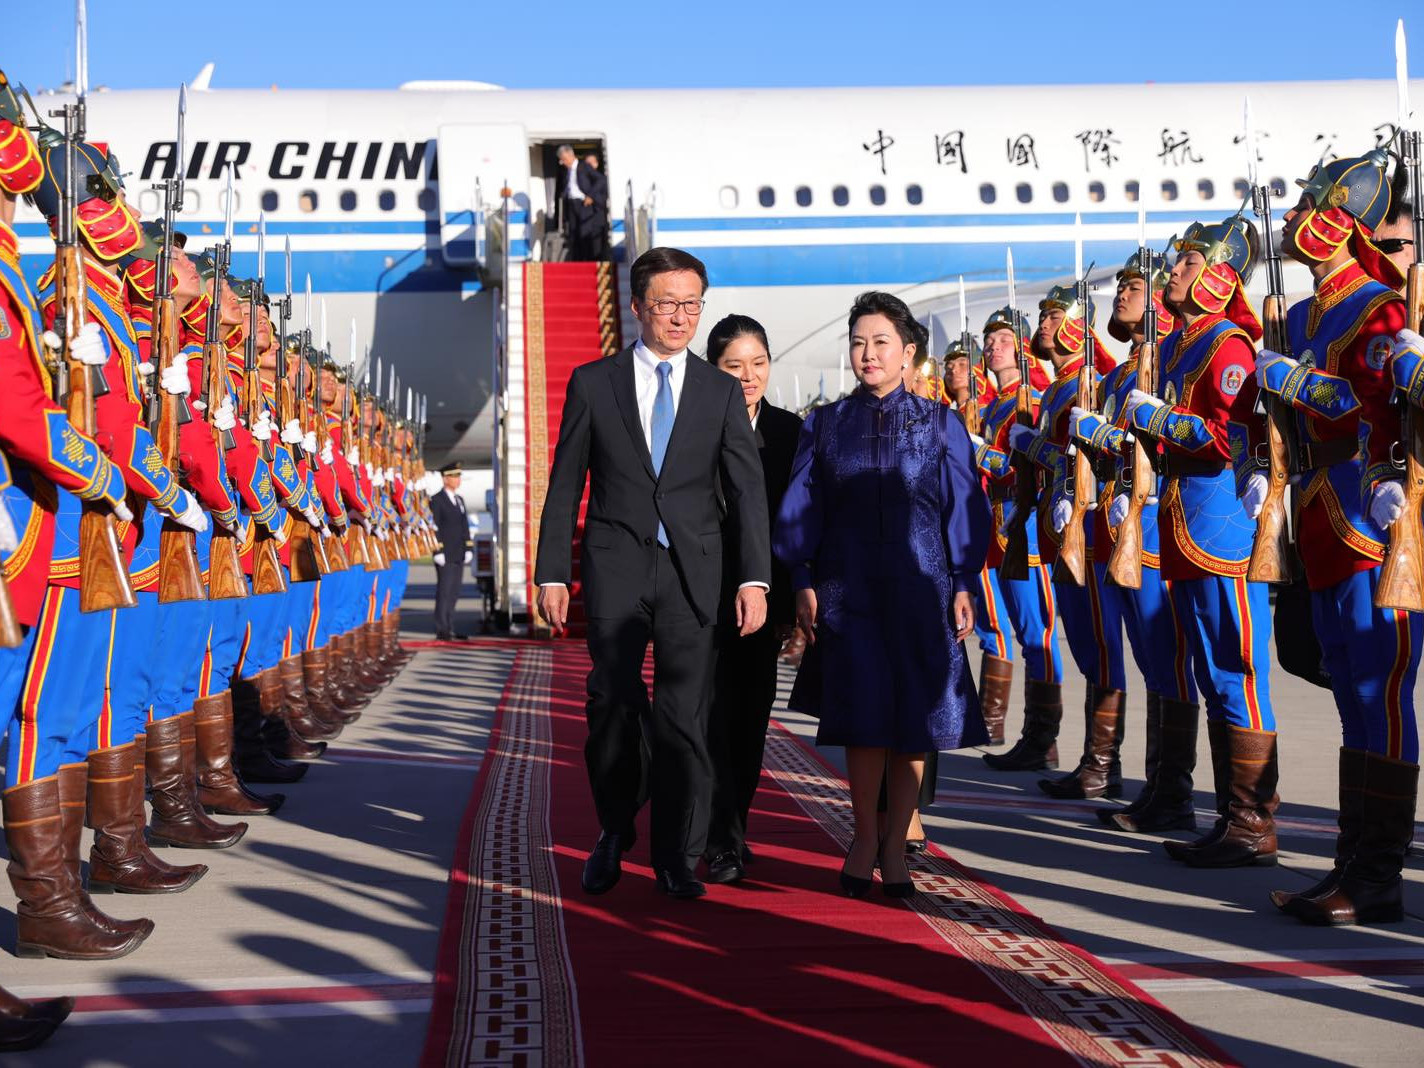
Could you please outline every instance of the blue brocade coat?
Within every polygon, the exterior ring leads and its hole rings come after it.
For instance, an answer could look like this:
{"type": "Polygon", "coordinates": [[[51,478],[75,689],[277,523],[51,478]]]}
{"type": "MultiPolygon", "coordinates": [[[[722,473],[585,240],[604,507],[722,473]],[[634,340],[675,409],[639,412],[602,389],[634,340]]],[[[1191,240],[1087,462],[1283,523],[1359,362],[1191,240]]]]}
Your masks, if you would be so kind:
{"type": "Polygon", "coordinates": [[[955,592],[974,589],[988,549],[990,512],[972,460],[972,446],[960,421],[947,406],[897,390],[882,399],[862,390],[808,414],[773,537],[773,551],[791,570],[795,589],[815,588],[818,602],[817,643],[807,650],[789,706],[819,718],[818,744],[889,748],[906,754],[986,744],[988,739],[963,644],[956,639],[950,611],[955,592]]]}

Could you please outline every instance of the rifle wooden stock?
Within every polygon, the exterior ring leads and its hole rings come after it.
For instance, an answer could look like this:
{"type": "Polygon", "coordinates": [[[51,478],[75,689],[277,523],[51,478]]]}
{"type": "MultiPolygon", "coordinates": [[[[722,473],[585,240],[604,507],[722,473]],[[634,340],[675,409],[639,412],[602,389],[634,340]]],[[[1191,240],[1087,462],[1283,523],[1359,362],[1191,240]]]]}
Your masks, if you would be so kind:
{"type": "Polygon", "coordinates": [[[316,581],[330,570],[321,541],[307,521],[293,514],[292,529],[289,540],[291,580],[295,582],[305,582],[316,581]]]}
{"type": "Polygon", "coordinates": [[[343,572],[349,569],[350,561],[347,555],[345,543],[342,536],[335,534],[323,535],[327,557],[332,571],[343,572]]]}
{"type": "Polygon", "coordinates": [[[368,556],[368,570],[387,570],[389,566],[389,558],[381,538],[373,535],[365,539],[368,556]]]}
{"type": "Polygon", "coordinates": [[[345,539],[345,550],[348,563],[352,566],[366,566],[371,562],[367,549],[367,541],[364,529],[356,523],[352,523],[349,527],[345,539]]]}
{"type": "Polygon", "coordinates": [[[214,526],[210,547],[209,594],[210,599],[240,599],[249,595],[241,563],[240,550],[236,538],[230,531],[214,526]]]}
{"type": "MultiPolygon", "coordinates": [[[[1377,607],[1415,612],[1424,611],[1424,420],[1420,409],[1411,407],[1406,410],[1402,422],[1405,456],[1403,488],[1405,496],[1404,508],[1399,518],[1389,529],[1389,541],[1374,598],[1377,607]]],[[[1408,325],[1417,332],[1424,317],[1424,263],[1416,262],[1409,269],[1406,293],[1408,325]]]]}
{"type": "MultiPolygon", "coordinates": [[[[1073,467],[1073,488],[1070,517],[1062,532],[1058,556],[1054,567],[1053,578],[1058,581],[1067,579],[1080,586],[1085,585],[1087,577],[1085,517],[1095,502],[1096,479],[1091,460],[1085,448],[1074,444],[1073,467]]],[[[1090,346],[1085,345],[1085,362],[1078,372],[1076,404],[1088,412],[1094,408],[1090,346]]]]}
{"type": "Polygon", "coordinates": [[[280,563],[280,558],[275,536],[260,534],[254,540],[252,585],[254,595],[287,592],[288,585],[280,563]]]}
{"type": "MultiPolygon", "coordinates": [[[[1006,525],[1004,557],[999,570],[1002,578],[1012,580],[1026,580],[1029,573],[1028,524],[1031,520],[1037,501],[1037,474],[1035,464],[1027,458],[1015,456],[1013,462],[1015,473],[1015,512],[1006,525]]],[[[1016,394],[1015,420],[1019,425],[1033,426],[1031,385],[1021,362],[1021,375],[1016,394]]],[[[427,531],[427,540],[433,544],[433,536],[427,531]]]]}
{"type": "MultiPolygon", "coordinates": [[[[1107,580],[1123,588],[1140,589],[1142,584],[1143,548],[1143,512],[1155,483],[1156,475],[1152,462],[1151,444],[1135,431],[1128,458],[1131,477],[1127,514],[1117,530],[1116,541],[1110,554],[1107,569],[1107,580]]],[[[1138,388],[1155,394],[1156,344],[1148,340],[1139,349],[1137,374],[1138,388]]]]}
{"type": "MultiPolygon", "coordinates": [[[[1266,395],[1267,494],[1259,516],[1247,573],[1248,581],[1278,584],[1291,581],[1293,569],[1286,519],[1286,495],[1290,474],[1290,445],[1294,416],[1290,406],[1274,396],[1266,395]]],[[[1283,296],[1267,295],[1263,308],[1267,348],[1284,353],[1288,345],[1285,333],[1285,306],[1283,296]]]]}
{"type": "Polygon", "coordinates": [[[207,596],[194,544],[194,532],[182,527],[170,520],[165,520],[160,531],[159,556],[158,596],[160,604],[203,599],[207,596]]]}
{"type": "Polygon", "coordinates": [[[0,648],[17,648],[23,643],[24,637],[23,629],[18,619],[11,595],[4,577],[0,574],[0,648]]]}
{"type": "MultiPolygon", "coordinates": [[[[206,594],[196,551],[196,533],[171,521],[164,521],[160,535],[158,594],[162,604],[206,598],[206,594]]],[[[156,435],[156,443],[165,464],[176,477],[179,473],[179,398],[159,389],[160,412],[156,435]]],[[[153,359],[160,373],[169,366],[177,349],[177,316],[174,300],[170,297],[156,302],[153,342],[153,359]]]]}

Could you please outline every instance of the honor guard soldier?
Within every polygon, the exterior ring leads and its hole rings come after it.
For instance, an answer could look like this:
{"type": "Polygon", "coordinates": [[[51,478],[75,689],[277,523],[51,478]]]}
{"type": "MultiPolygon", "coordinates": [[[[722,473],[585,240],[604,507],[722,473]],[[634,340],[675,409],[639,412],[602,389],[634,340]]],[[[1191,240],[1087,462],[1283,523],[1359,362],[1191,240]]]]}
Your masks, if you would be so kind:
{"type": "MultiPolygon", "coordinates": [[[[1196,828],[1192,794],[1199,712],[1184,623],[1171,598],[1172,582],[1163,579],[1160,567],[1158,519],[1158,476],[1155,471],[1137,515],[1129,515],[1134,446],[1126,416],[1131,391],[1139,387],[1139,357],[1144,348],[1147,301],[1152,300],[1157,334],[1153,339],[1152,393],[1160,376],[1159,345],[1176,327],[1175,316],[1160,302],[1170,271],[1163,256],[1148,255],[1146,279],[1142,252],[1132,254],[1117,274],[1117,290],[1108,332],[1116,340],[1130,344],[1128,357],[1101,381],[1098,413],[1073,407],[1070,427],[1076,443],[1106,464],[1113,488],[1110,505],[1095,512],[1094,546],[1112,546],[1112,555],[1094,551],[1094,568],[1100,585],[1109,584],[1116,554],[1130,547],[1115,535],[1124,522],[1137,524],[1134,552],[1139,559],[1123,566],[1141,570],[1137,587],[1117,584],[1126,635],[1146,688],[1146,782],[1140,795],[1127,806],[1100,809],[1098,815],[1102,823],[1118,829],[1141,832],[1196,828]]],[[[1157,443],[1144,437],[1139,441],[1155,462],[1157,443]]]]}
{"type": "MultiPolygon", "coordinates": [[[[1084,752],[1074,771],[1060,778],[1039,780],[1040,789],[1050,796],[1061,798],[1117,797],[1121,792],[1120,748],[1125,722],[1123,711],[1126,687],[1121,602],[1117,588],[1105,585],[1093,565],[1093,523],[1083,519],[1084,554],[1081,586],[1060,558],[1064,547],[1062,535],[1072,515],[1070,472],[1073,460],[1068,451],[1071,411],[1080,389],[1079,375],[1103,375],[1116,366],[1107,348],[1092,331],[1096,311],[1090,297],[1084,306],[1078,286],[1055,286],[1039,304],[1040,317],[1034,344],[1052,360],[1057,376],[1042,396],[1037,434],[1031,427],[1015,426],[1009,442],[1045,470],[1050,483],[1038,511],[1040,552],[1045,564],[1052,564],[1054,595],[1074,662],[1086,680],[1084,752]],[[1086,351],[1091,339],[1094,366],[1086,365],[1086,351]]],[[[1095,500],[1101,492],[1095,483],[1091,493],[1095,500]]]]}
{"type": "Polygon", "coordinates": [[[1245,491],[1255,444],[1264,430],[1255,412],[1254,343],[1261,335],[1261,326],[1243,291],[1258,254],[1259,240],[1253,225],[1238,213],[1220,224],[1193,223],[1178,243],[1165,299],[1182,324],[1161,345],[1161,397],[1134,388],[1127,399],[1133,434],[1145,434],[1162,443],[1159,527],[1161,574],[1185,624],[1196,681],[1205,700],[1219,818],[1206,834],[1189,843],[1164,842],[1169,855],[1194,867],[1227,867],[1276,862],[1274,818],[1278,773],[1275,724],[1269,696],[1270,617],[1267,586],[1246,579],[1255,528],[1237,493],[1245,491]]]}
{"type": "Polygon", "coordinates": [[[1021,383],[1021,367],[1029,364],[1018,351],[1023,314],[1007,306],[990,314],[983,328],[984,363],[994,379],[994,394],[983,413],[980,436],[973,440],[976,462],[983,476],[992,510],[992,530],[986,566],[982,574],[975,620],[981,648],[979,688],[981,706],[993,745],[1002,743],[1012,685],[1014,653],[1005,629],[1011,629],[1025,667],[1025,714],[1021,740],[1005,754],[984,754],[985,763],[997,770],[1037,770],[1056,766],[1056,738],[1062,714],[1062,663],[1057,641],[1055,600],[1049,572],[1039,557],[1036,525],[1030,521],[1026,528],[1028,577],[1021,579],[1005,578],[1000,571],[1007,543],[1004,529],[1013,511],[1018,477],[1026,477],[1011,461],[1009,439],[1023,388],[1031,420],[1036,423],[1042,390],[1032,382],[1021,383]]]}
{"type": "Polygon", "coordinates": [[[1272,892],[1274,904],[1307,923],[1321,924],[1393,922],[1403,918],[1401,864],[1412,835],[1418,776],[1418,739],[1412,703],[1424,628],[1410,612],[1374,606],[1389,528],[1403,510],[1404,494],[1391,455],[1401,441],[1400,417],[1391,406],[1393,386],[1389,364],[1397,333],[1406,325],[1406,306],[1398,294],[1401,272],[1371,240],[1389,209],[1388,154],[1379,149],[1361,157],[1335,160],[1314,168],[1295,207],[1286,213],[1282,251],[1308,267],[1315,281],[1314,296],[1291,307],[1285,320],[1293,358],[1263,349],[1256,376],[1262,388],[1289,404],[1295,417],[1299,549],[1311,595],[1315,628],[1341,719],[1343,740],[1339,754],[1340,826],[1334,867],[1324,879],[1303,893],[1272,892]]]}

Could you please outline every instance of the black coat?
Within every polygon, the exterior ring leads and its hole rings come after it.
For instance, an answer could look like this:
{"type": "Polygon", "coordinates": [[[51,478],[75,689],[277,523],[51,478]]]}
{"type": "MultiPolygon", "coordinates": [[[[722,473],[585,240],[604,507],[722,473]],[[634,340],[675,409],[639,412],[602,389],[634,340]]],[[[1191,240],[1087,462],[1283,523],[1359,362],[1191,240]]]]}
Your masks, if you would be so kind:
{"type": "Polygon", "coordinates": [[[570,379],[541,524],[534,583],[570,583],[572,540],[586,477],[591,485],[581,557],[585,609],[591,617],[617,620],[633,613],[654,561],[659,520],[665,526],[674,559],[693,608],[705,626],[717,618],[723,580],[723,515],[738,535],[728,566],[738,584],[750,581],[771,582],[770,527],[762,469],[738,381],[689,353],[675,421],[660,474],[655,474],[637,409],[633,347],[575,369],[570,379]]]}
{"type": "Polygon", "coordinates": [[[608,205],[608,185],[606,176],[581,159],[576,165],[579,187],[587,197],[593,200],[592,206],[585,206],[580,199],[571,203],[567,198],[568,186],[568,170],[560,165],[557,186],[557,200],[560,223],[564,222],[563,212],[571,210],[578,230],[583,233],[595,233],[606,224],[608,205]]]}
{"type": "MultiPolygon", "coordinates": [[[[772,405],[763,398],[754,432],[755,442],[760,456],[765,483],[769,522],[774,523],[787,488],[802,424],[801,418],[792,412],[772,405]]],[[[768,624],[791,624],[795,622],[795,598],[789,573],[781,562],[772,557],[772,583],[768,603],[768,624]]],[[[729,571],[724,577],[724,622],[731,622],[735,617],[730,611],[732,598],[738,583],[729,571]]],[[[724,544],[734,544],[736,529],[729,525],[724,529],[724,544]]]]}
{"type": "Polygon", "coordinates": [[[463,508],[451,503],[443,489],[430,498],[432,516],[435,522],[437,536],[441,544],[441,550],[445,555],[448,562],[461,563],[465,551],[473,549],[473,542],[470,536],[467,513],[463,508]]]}

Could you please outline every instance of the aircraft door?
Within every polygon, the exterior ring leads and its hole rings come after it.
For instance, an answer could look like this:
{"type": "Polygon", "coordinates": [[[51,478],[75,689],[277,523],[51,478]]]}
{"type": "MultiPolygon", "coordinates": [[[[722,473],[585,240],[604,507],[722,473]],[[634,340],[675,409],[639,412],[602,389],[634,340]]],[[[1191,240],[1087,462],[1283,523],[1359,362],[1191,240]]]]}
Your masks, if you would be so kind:
{"type": "MultiPolygon", "coordinates": [[[[488,255],[487,224],[499,210],[502,188],[507,185],[512,191],[510,229],[522,235],[529,208],[529,155],[526,129],[519,123],[444,124],[438,128],[440,233],[443,260],[451,267],[485,268],[488,255]]],[[[522,242],[511,242],[511,250],[518,250],[522,242]]]]}

